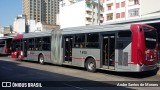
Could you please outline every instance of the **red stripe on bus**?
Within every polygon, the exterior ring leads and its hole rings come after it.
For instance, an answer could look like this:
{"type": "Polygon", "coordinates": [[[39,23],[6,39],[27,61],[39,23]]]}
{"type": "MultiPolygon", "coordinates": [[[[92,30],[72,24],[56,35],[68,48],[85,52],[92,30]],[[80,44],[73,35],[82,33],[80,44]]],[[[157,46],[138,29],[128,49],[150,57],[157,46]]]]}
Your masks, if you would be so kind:
{"type": "MultiPolygon", "coordinates": [[[[37,54],[29,54],[27,55],[38,56],[38,54],[37,54]]],[[[44,56],[49,56],[47,57],[51,56],[48,54],[44,54],[44,56]]]]}
{"type": "Polygon", "coordinates": [[[96,62],[100,62],[100,60],[96,60],[96,62]]]}
{"type": "Polygon", "coordinates": [[[43,56],[51,56],[47,54],[46,54],[43,56]]]}
{"type": "Polygon", "coordinates": [[[85,60],[85,58],[82,58],[72,57],[72,59],[81,60],[85,60]]]}
{"type": "MultiPolygon", "coordinates": [[[[79,60],[85,60],[85,58],[82,58],[72,57],[72,59],[79,60]]],[[[100,62],[100,60],[95,60],[96,62],[100,62]]]]}
{"type": "MultiPolygon", "coordinates": [[[[127,63],[130,64],[135,64],[133,62],[129,62],[131,63],[127,63]]],[[[119,62],[114,62],[117,63],[119,62]]]]}
{"type": "Polygon", "coordinates": [[[130,64],[135,64],[133,62],[129,62],[131,63],[127,63],[130,64]]]}
{"type": "Polygon", "coordinates": [[[37,54],[36,54],[29,54],[27,55],[38,56],[37,54]]]}

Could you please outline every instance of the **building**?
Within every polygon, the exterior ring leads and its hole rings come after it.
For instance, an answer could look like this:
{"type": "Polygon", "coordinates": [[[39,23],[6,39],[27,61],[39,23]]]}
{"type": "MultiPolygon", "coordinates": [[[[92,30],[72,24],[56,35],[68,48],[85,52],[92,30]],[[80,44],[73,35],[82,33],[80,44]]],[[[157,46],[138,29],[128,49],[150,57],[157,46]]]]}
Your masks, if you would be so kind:
{"type": "Polygon", "coordinates": [[[26,31],[26,23],[25,16],[20,15],[16,17],[13,23],[13,32],[18,33],[25,33],[26,31]]]}
{"type": "Polygon", "coordinates": [[[43,31],[43,27],[41,22],[37,22],[34,20],[28,20],[27,24],[28,30],[26,31],[31,32],[39,32],[43,31]]]}
{"type": "Polygon", "coordinates": [[[103,0],[104,14],[103,13],[104,19],[104,23],[115,22],[130,20],[132,20],[145,17],[150,17],[159,16],[160,14],[160,7],[158,3],[160,3],[160,0],[103,0]]]}
{"type": "Polygon", "coordinates": [[[56,24],[56,15],[59,11],[59,0],[23,0],[23,15],[26,15],[27,20],[36,20],[36,22],[42,22],[42,24],[49,24],[53,25],[51,24],[56,24]]]}
{"type": "Polygon", "coordinates": [[[5,36],[11,33],[12,31],[12,26],[4,26],[6,27],[2,27],[1,26],[0,31],[1,36],[5,36]]]}
{"type": "MultiPolygon", "coordinates": [[[[96,25],[99,24],[98,15],[98,3],[95,2],[91,0],[62,0],[64,1],[60,2],[60,9],[59,18],[60,28],[76,27],[79,26],[96,25]]],[[[101,7],[100,22],[101,23],[103,23],[103,19],[102,6],[101,7]]]]}
{"type": "Polygon", "coordinates": [[[118,21],[130,19],[139,18],[140,16],[140,9],[141,11],[140,4],[141,6],[140,0],[104,0],[103,2],[104,12],[103,17],[104,15],[104,23],[115,21],[118,21]]]}
{"type": "Polygon", "coordinates": [[[160,4],[159,6],[160,0],[141,0],[141,14],[140,12],[142,18],[143,17],[153,17],[157,16],[160,17],[160,4]]]}
{"type": "Polygon", "coordinates": [[[57,25],[47,25],[40,23],[42,22],[37,22],[34,20],[28,20],[27,24],[28,28],[28,30],[26,31],[31,32],[39,32],[43,31],[52,30],[59,29],[59,26],[57,25]]]}

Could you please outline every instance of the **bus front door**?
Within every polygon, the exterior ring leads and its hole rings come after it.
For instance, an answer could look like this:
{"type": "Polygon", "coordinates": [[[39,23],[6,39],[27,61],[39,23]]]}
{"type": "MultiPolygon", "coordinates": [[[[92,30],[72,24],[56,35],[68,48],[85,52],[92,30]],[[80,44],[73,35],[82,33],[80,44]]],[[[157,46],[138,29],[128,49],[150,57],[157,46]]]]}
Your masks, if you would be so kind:
{"type": "Polygon", "coordinates": [[[63,46],[64,52],[64,57],[65,59],[64,58],[65,62],[72,62],[72,46],[73,38],[71,37],[64,37],[64,48],[63,46]]]}
{"type": "Polygon", "coordinates": [[[103,56],[102,62],[103,68],[112,69],[114,69],[115,65],[115,35],[104,35],[102,41],[103,45],[102,46],[102,58],[103,56]]]}

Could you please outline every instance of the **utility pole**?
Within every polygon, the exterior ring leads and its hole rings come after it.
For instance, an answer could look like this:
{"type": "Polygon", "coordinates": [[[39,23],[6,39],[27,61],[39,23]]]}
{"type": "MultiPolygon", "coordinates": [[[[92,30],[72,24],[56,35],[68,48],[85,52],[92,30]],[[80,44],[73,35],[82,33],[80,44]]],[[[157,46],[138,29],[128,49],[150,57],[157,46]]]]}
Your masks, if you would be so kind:
{"type": "Polygon", "coordinates": [[[98,25],[100,25],[100,0],[98,0],[98,25]]]}

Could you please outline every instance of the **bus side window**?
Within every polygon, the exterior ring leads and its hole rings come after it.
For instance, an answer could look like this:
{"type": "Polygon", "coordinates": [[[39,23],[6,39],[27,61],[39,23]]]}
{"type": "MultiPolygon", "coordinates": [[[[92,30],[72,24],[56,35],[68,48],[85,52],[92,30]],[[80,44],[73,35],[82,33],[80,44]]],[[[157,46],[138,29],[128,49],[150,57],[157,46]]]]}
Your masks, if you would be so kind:
{"type": "Polygon", "coordinates": [[[116,44],[117,49],[123,49],[129,45],[130,42],[131,44],[131,31],[127,30],[128,31],[122,31],[118,32],[117,41],[117,46],[116,44]]]}
{"type": "Polygon", "coordinates": [[[50,42],[51,44],[50,37],[43,37],[42,42],[42,50],[45,50],[46,51],[51,49],[51,45],[50,42]]]}
{"type": "Polygon", "coordinates": [[[89,48],[99,48],[99,34],[97,33],[95,34],[87,34],[87,42],[86,47],[89,48]]]}
{"type": "Polygon", "coordinates": [[[85,48],[85,34],[78,34],[80,35],[75,35],[75,40],[74,47],[77,48],[85,48]]]}
{"type": "Polygon", "coordinates": [[[39,38],[35,38],[35,48],[39,51],[43,50],[42,49],[42,42],[43,42],[41,37],[37,37],[39,38]]]}
{"type": "Polygon", "coordinates": [[[30,39],[28,41],[28,48],[29,46],[28,50],[34,50],[34,38],[30,39]]]}
{"type": "Polygon", "coordinates": [[[121,41],[117,42],[117,49],[123,49],[123,43],[124,42],[121,41]]]}

